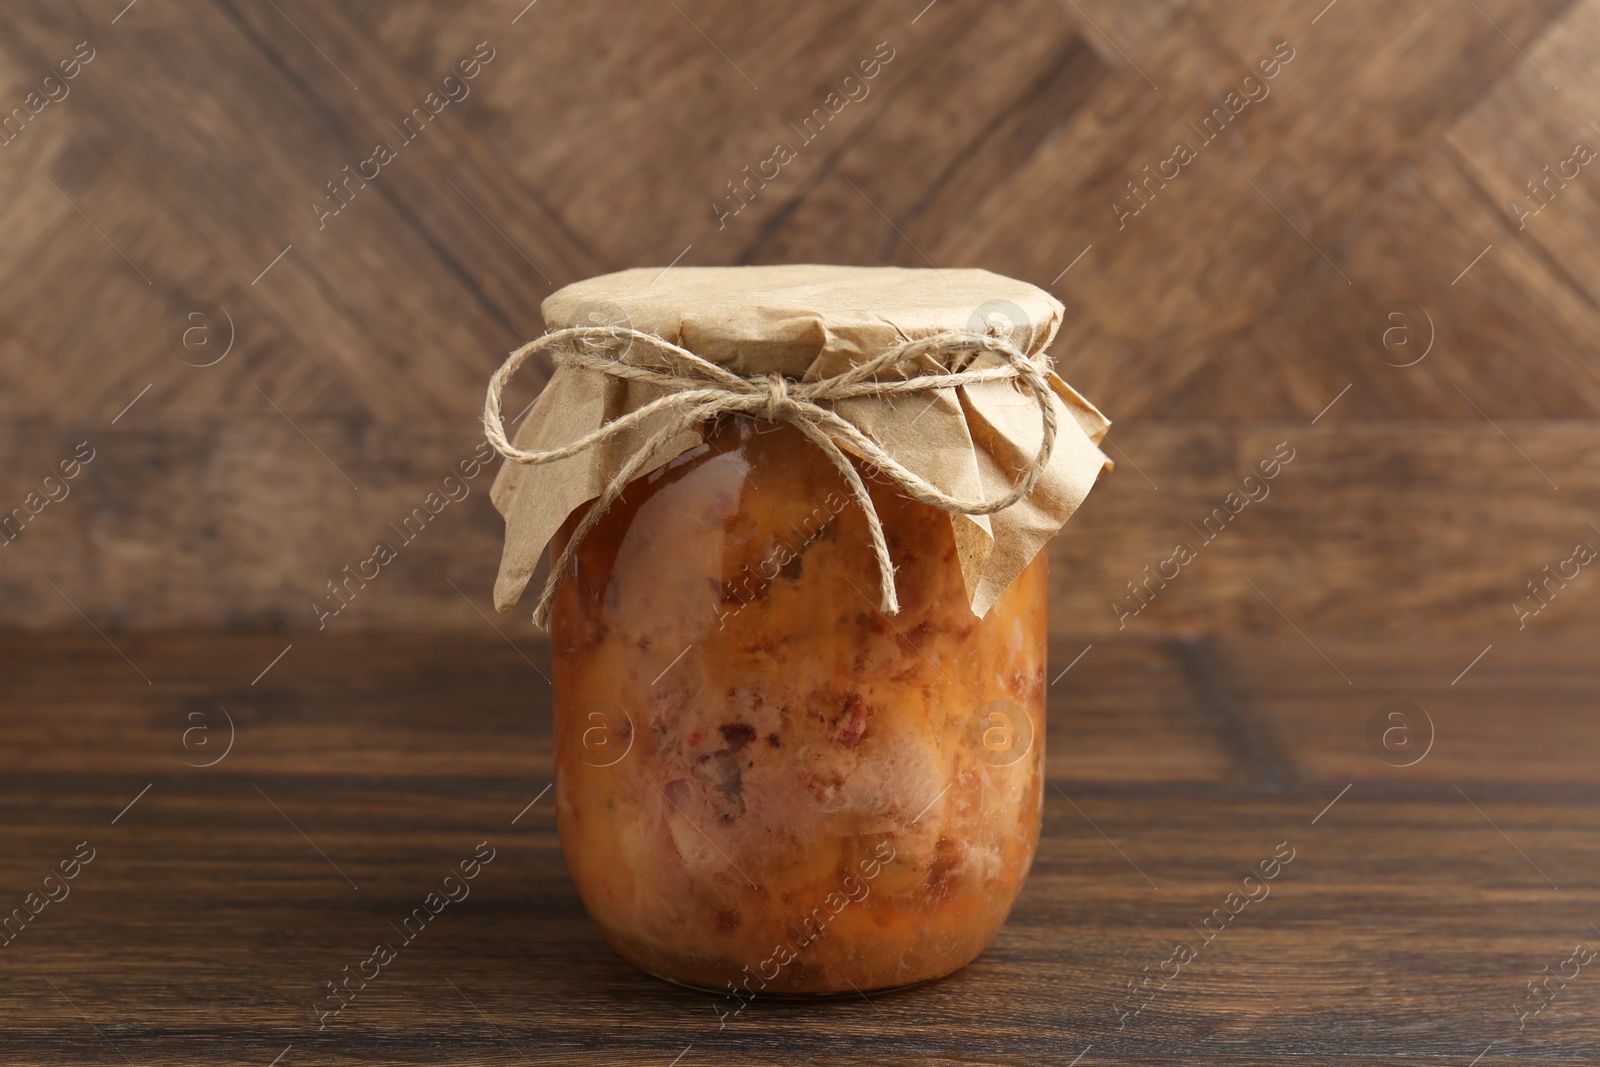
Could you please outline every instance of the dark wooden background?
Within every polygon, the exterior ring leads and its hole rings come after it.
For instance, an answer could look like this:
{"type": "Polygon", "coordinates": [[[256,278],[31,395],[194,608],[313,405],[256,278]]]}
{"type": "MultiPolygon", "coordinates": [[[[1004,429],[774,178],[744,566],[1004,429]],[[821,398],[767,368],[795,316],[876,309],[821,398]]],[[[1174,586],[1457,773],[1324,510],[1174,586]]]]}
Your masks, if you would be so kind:
{"type": "Polygon", "coordinates": [[[1528,584],[1600,539],[1600,168],[1528,189],[1600,142],[1600,0],[957,0],[747,5],[723,1],[379,0],[29,0],[0,7],[0,222],[0,518],[77,451],[94,458],[0,550],[0,914],[86,839],[99,857],[0,957],[0,1063],[708,1063],[1579,1064],[1600,1056],[1600,979],[1585,969],[1524,1029],[1515,1014],[1580,941],[1599,946],[1600,582],[1587,566],[1519,630],[1528,584]],[[1111,415],[1118,466],[1052,547],[1052,678],[1045,827],[1035,872],[993,949],[952,979],[906,994],[796,1006],[763,1002],[720,1032],[709,999],[644,978],[604,948],[562,871],[549,796],[548,650],[526,618],[489,609],[501,535],[484,472],[320,634],[311,602],[478,447],[483,385],[506,351],[540,332],[539,301],[560,284],[624,266],[804,262],[986,267],[1049,287],[1068,308],[1056,355],[1063,375],[1111,415]],[[501,851],[468,900],[326,1032],[311,1004],[453,864],[486,838],[501,851]],[[1300,851],[1277,888],[1150,1009],[1119,1030],[1114,1003],[1283,839],[1300,851]],[[1284,441],[1296,458],[1124,629],[1111,607],[1284,441]],[[1135,215],[1129,189],[1277,48],[1294,58],[1135,215]],[[809,145],[792,130],[883,43],[894,57],[809,145]],[[392,130],[464,58],[494,56],[411,144],[392,130]],[[783,139],[798,157],[720,229],[712,206],[783,139]],[[382,139],[399,153],[320,228],[315,204],[382,139]],[[1395,699],[1414,701],[1406,743],[1434,742],[1409,768],[1369,728],[1395,699]],[[77,51],[94,57],[41,109],[46,76],[77,51]]]}
{"type": "MultiPolygon", "coordinates": [[[[80,440],[97,450],[83,477],[0,552],[0,624],[37,629],[84,628],[75,606],[103,629],[312,628],[311,600],[474,448],[484,380],[506,351],[540,331],[539,300],[559,284],[623,266],[813,261],[981,266],[1048,286],[1068,307],[1056,353],[1065,375],[1111,416],[1119,467],[1054,547],[1058,633],[1115,630],[1112,604],[1283,439],[1297,461],[1132,624],[1148,634],[1288,630],[1269,598],[1310,634],[1475,638],[1512,627],[1525,583],[1596,534],[1600,206],[1595,167],[1582,168],[1521,231],[1512,203],[1584,141],[1600,148],[1600,4],[1567,0],[1341,0],[1326,10],[1305,0],[1070,0],[792,5],[771,11],[724,3],[431,3],[107,2],[9,5],[0,14],[0,106],[15,107],[85,40],[96,58],[0,152],[0,507],[15,507],[80,440]],[[1282,40],[1295,58],[1122,230],[1113,205],[1205,117],[1282,40]],[[391,129],[482,42],[495,56],[412,144],[391,129]],[[810,145],[792,129],[883,41],[895,57],[810,145]],[[784,139],[799,156],[720,230],[711,205],[784,139]],[[382,138],[399,156],[319,230],[315,203],[382,138]],[[219,307],[207,354],[232,349],[210,368],[179,361],[188,300],[219,307]],[[1368,328],[1396,300],[1421,308],[1407,350],[1371,344],[1368,328]]],[[[336,626],[480,628],[501,535],[481,478],[336,626]]],[[[1600,633],[1600,601],[1585,580],[1541,614],[1539,630],[1571,636],[1600,633]]]]}

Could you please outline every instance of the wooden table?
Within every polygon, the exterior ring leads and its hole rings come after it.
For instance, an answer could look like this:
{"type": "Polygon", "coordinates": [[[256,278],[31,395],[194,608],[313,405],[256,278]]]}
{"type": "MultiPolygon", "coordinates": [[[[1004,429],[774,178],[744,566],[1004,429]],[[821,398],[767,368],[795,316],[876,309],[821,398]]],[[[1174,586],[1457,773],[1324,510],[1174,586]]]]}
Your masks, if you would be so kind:
{"type": "MultiPolygon", "coordinates": [[[[1600,790],[1596,784],[1600,668],[1591,646],[1500,642],[1461,676],[1481,644],[1096,640],[1052,690],[1045,833],[1033,873],[1008,926],[976,963],[944,981],[900,993],[804,1003],[758,1000],[720,1030],[713,997],[653,981],[616,958],[587,919],[562,867],[551,806],[547,650],[459,637],[115,636],[117,650],[88,634],[0,641],[0,908],[15,908],[86,841],[94,857],[0,953],[0,1063],[346,1063],[875,1064],[1581,1064],[1600,1057],[1600,960],[1571,975],[1574,946],[1600,946],[1600,790]],[[321,1031],[314,1005],[453,868],[486,840],[495,853],[462,902],[452,904],[321,1031]],[[1295,853],[1264,899],[1246,906],[1207,944],[1195,930],[1282,841],[1295,853]],[[1424,758],[1408,768],[1426,729],[1369,742],[1368,720],[1390,699],[1420,704],[1437,733],[1424,758]],[[1178,940],[1201,946],[1194,960],[1136,1001],[1127,988],[1168,965],[1178,940]],[[1528,982],[1548,978],[1551,994],[1533,1011],[1528,982]]],[[[1055,648],[1057,672],[1084,650],[1070,640],[1055,648]]]]}

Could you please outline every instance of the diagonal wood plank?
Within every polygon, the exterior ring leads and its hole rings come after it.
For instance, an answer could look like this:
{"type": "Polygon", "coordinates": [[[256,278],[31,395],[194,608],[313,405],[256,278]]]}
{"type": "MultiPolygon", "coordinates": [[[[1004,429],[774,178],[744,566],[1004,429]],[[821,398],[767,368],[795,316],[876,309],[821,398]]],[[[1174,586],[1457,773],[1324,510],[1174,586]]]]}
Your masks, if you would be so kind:
{"type": "MultiPolygon", "coordinates": [[[[930,12],[925,19],[942,37],[907,44],[897,62],[905,62],[891,96],[829,161],[795,204],[766,227],[757,243],[746,247],[741,257],[766,262],[790,261],[806,246],[825,245],[851,261],[927,267],[929,254],[957,218],[1006,179],[1013,167],[1032,153],[1040,140],[1085,104],[1106,70],[1068,23],[1045,2],[1003,14],[990,10],[977,20],[962,12],[930,12]],[[1004,52],[1011,60],[998,71],[983,57],[1004,52]]],[[[962,259],[932,259],[936,265],[966,265],[962,259]]]]}
{"type": "Polygon", "coordinates": [[[1138,62],[1137,55],[1168,27],[1176,15],[1189,6],[1190,0],[1136,0],[1130,3],[1113,0],[1057,0],[1058,4],[1083,27],[1085,38],[1107,63],[1113,66],[1138,62]]]}
{"type": "Polygon", "coordinates": [[[863,99],[859,116],[842,115],[838,128],[826,128],[804,147],[800,185],[779,210],[758,218],[738,255],[742,261],[781,262],[808,255],[802,247],[830,247],[841,260],[927,264],[912,245],[925,247],[932,236],[920,225],[927,220],[939,229],[946,225],[940,195],[961,197],[970,181],[987,188],[1052,122],[1055,114],[1073,110],[1102,67],[1048,3],[1033,3],[1004,17],[982,10],[930,8],[914,28],[898,37],[893,62],[883,70],[881,96],[863,99]],[[983,57],[1004,52],[1011,60],[998,70],[983,57]],[[1051,89],[1064,93],[1065,99],[1051,98],[1051,89]]]}
{"type": "Polygon", "coordinates": [[[1514,236],[1507,241],[1530,244],[1546,262],[1555,283],[1572,289],[1591,305],[1600,307],[1600,259],[1591,236],[1600,228],[1600,196],[1593,171],[1583,160],[1600,160],[1600,75],[1590,60],[1600,46],[1600,4],[1587,0],[1574,6],[1526,49],[1527,61],[1513,69],[1450,129],[1446,143],[1459,154],[1463,167],[1497,205],[1514,236]],[[1552,92],[1544,71],[1560,76],[1560,93],[1552,92]]]}
{"type": "Polygon", "coordinates": [[[1600,375],[1585,337],[1600,328],[1596,308],[1560,276],[1536,245],[1522,241],[1450,151],[1438,147],[1397,168],[1390,186],[1340,232],[1334,243],[1365,292],[1358,304],[1338,282],[1304,280],[1282,304],[1218,347],[1218,358],[1179,381],[1185,395],[1170,413],[1199,418],[1224,411],[1242,417],[1261,411],[1299,411],[1310,419],[1347,386],[1345,418],[1591,418],[1600,408],[1600,375]],[[1536,361],[1515,357],[1531,350],[1540,354],[1536,361]]]}

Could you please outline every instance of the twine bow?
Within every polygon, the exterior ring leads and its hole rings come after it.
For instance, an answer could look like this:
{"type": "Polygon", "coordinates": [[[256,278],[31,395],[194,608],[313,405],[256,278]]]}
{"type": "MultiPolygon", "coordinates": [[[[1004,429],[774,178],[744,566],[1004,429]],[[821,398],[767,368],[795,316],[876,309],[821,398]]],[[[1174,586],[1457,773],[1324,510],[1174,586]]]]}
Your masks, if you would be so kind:
{"type": "Polygon", "coordinates": [[[1058,424],[1044,367],[1006,339],[992,334],[950,331],[896,346],[839,374],[810,383],[775,375],[744,377],[653,334],[621,326],[572,327],[551,332],[515,350],[490,380],[483,417],[486,439],[507,461],[541,465],[570,457],[602,443],[665,411],[673,416],[626,460],[585,514],[553,565],[533,616],[538,626],[547,627],[555,593],[584,538],[663,444],[689,428],[728,412],[793,425],[825,454],[841,474],[865,517],[880,575],[881,609],[888,614],[899,613],[892,562],[881,521],[862,478],[846,454],[847,450],[896,482],[910,497],[950,513],[985,516],[1008,508],[1029,494],[1048,465],[1058,424]],[[850,398],[931,391],[984,382],[1021,380],[1032,393],[1041,408],[1042,436],[1038,453],[1010,490],[989,500],[952,497],[901,464],[874,440],[831,409],[831,403],[850,398]],[[665,391],[662,396],[560,447],[539,451],[520,450],[507,438],[502,419],[502,393],[508,381],[534,352],[553,346],[556,364],[595,371],[623,380],[641,382],[665,391]],[[879,381],[876,374],[927,354],[950,355],[965,351],[995,353],[1005,361],[1002,365],[879,381]],[[615,342],[640,341],[668,355],[672,370],[624,362],[595,342],[615,342]]]}

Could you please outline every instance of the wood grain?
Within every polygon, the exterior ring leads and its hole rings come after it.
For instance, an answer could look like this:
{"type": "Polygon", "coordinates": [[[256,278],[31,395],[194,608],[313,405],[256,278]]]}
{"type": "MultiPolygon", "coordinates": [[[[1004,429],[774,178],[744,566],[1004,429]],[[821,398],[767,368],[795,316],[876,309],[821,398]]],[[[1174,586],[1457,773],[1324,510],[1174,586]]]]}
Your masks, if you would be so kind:
{"type": "MultiPolygon", "coordinates": [[[[457,637],[329,637],[296,647],[252,685],[282,646],[270,636],[125,636],[117,645],[153,682],[147,686],[115,651],[91,636],[15,638],[1,647],[0,882],[13,905],[83,840],[97,852],[71,888],[4,949],[2,1063],[321,1063],[728,1063],[960,1063],[1225,1064],[1448,1062],[1575,1064],[1590,1062],[1600,990],[1586,971],[1519,1032],[1526,983],[1597,938],[1591,856],[1600,838],[1600,800],[1587,767],[1600,682],[1592,662],[1555,643],[1491,653],[1452,688],[1470,648],[1347,641],[1323,645],[1354,681],[1349,687],[1299,638],[1192,643],[1100,638],[1051,689],[1045,832],[1034,871],[1010,921],[984,956],[949,979],[902,993],[814,1002],[758,1001],[719,1031],[713,998],[645,978],[613,955],[586,918],[564,872],[547,795],[551,762],[546,649],[457,637]],[[312,1005],[332,981],[482,840],[497,852],[471,889],[321,1032],[312,1005]],[[1156,968],[1280,841],[1295,851],[1266,899],[1246,908],[1139,1014],[1120,1020],[1127,983],[1156,968]],[[1383,764],[1363,740],[1368,715],[1397,696],[1428,707],[1438,729],[1434,751],[1410,769],[1383,764]],[[232,713],[234,746],[212,767],[227,733],[218,705],[232,713]]],[[[1052,670],[1072,664],[1085,641],[1056,645],[1052,670]]]]}
{"type": "MultiPolygon", "coordinates": [[[[1056,544],[1056,633],[1115,633],[1112,597],[1229,487],[1265,439],[1318,418],[1305,479],[1247,516],[1137,622],[1155,637],[1285,628],[1246,577],[1313,635],[1495,639],[1523,583],[1585,531],[1600,387],[1595,195],[1587,166],[1522,230],[1509,202],[1600,122],[1597,0],[1302,4],[1295,0],[975,3],[818,5],[764,12],[710,0],[629,11],[478,1],[457,5],[141,0],[129,8],[29,3],[0,12],[0,106],[13,108],[85,40],[96,56],[0,153],[0,514],[9,514],[78,441],[106,443],[81,485],[0,551],[0,627],[117,631],[217,627],[315,631],[309,599],[472,448],[484,381],[505,351],[540,330],[539,300],[559,284],[638,264],[815,261],[982,266],[1048,286],[1068,307],[1056,354],[1064,374],[1113,418],[1121,463],[1056,544]],[[1285,40],[1295,58],[1135,216],[1119,219],[1135,181],[1285,40]],[[747,165],[758,163],[882,44],[895,58],[735,216],[720,225],[713,207],[747,165]],[[413,141],[394,127],[478,47],[495,55],[413,141]],[[1410,368],[1372,339],[1397,300],[1424,316],[1433,348],[1410,368]],[[341,187],[349,205],[319,221],[316,203],[384,138],[399,145],[377,178],[341,187]],[[228,355],[210,367],[176,342],[192,300],[213,304],[204,335],[228,355]]],[[[342,627],[488,629],[466,596],[480,599],[498,554],[499,524],[476,492],[338,622],[342,627]]],[[[1538,620],[1554,636],[1600,633],[1600,612],[1580,584],[1538,620]]]]}

